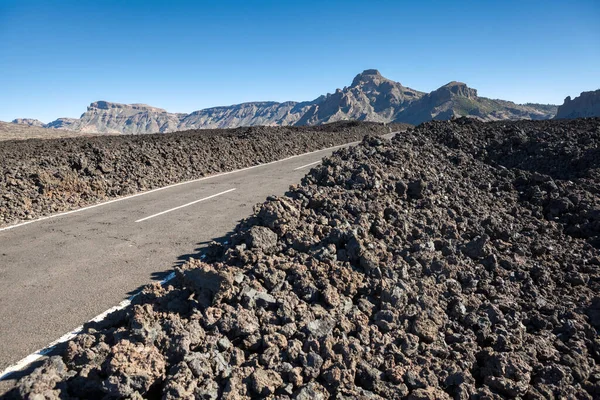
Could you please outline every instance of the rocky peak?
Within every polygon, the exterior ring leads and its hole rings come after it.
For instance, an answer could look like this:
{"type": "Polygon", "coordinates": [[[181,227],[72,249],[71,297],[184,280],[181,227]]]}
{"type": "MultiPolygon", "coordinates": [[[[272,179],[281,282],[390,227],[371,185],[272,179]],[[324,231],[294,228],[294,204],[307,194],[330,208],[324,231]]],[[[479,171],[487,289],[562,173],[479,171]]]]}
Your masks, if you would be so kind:
{"type": "Polygon", "coordinates": [[[376,69],[366,69],[368,70],[364,70],[361,75],[368,76],[382,76],[378,70],[376,69]]]}
{"type": "Polygon", "coordinates": [[[477,98],[477,90],[470,88],[464,83],[456,81],[452,81],[438,89],[437,91],[442,92],[446,92],[452,95],[460,96],[468,98],[473,99],[477,98]]]}
{"type": "Polygon", "coordinates": [[[97,102],[92,102],[88,108],[89,109],[93,108],[94,109],[98,109],[107,110],[113,108],[124,108],[124,104],[115,103],[104,101],[95,101],[97,102]]]}
{"type": "Polygon", "coordinates": [[[17,118],[12,121],[12,123],[16,124],[32,126],[39,127],[43,127],[46,125],[41,121],[36,119],[26,118],[17,118]]]}
{"type": "Polygon", "coordinates": [[[388,80],[383,77],[377,69],[367,69],[362,72],[355,77],[350,87],[355,87],[359,86],[363,83],[376,81],[383,80],[388,80]]]}

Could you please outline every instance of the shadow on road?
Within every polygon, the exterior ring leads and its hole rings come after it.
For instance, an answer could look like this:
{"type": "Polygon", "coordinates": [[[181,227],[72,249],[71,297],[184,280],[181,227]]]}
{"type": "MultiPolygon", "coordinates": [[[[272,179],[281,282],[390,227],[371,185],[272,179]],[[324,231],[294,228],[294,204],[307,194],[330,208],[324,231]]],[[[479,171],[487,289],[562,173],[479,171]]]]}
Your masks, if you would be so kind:
{"type": "MultiPolygon", "coordinates": [[[[228,240],[233,231],[230,231],[223,236],[207,241],[196,243],[196,247],[193,253],[185,254],[178,256],[176,260],[170,269],[161,271],[153,272],[151,275],[151,281],[156,281],[163,282],[172,272],[173,274],[175,268],[180,266],[191,259],[201,259],[202,257],[207,251],[211,243],[215,242],[222,244],[228,240]]],[[[142,291],[147,284],[145,284],[127,293],[127,298],[134,296],[142,291]]]]}
{"type": "MultiPolygon", "coordinates": [[[[30,374],[37,368],[41,366],[49,357],[63,354],[68,342],[64,342],[57,345],[51,349],[40,359],[30,364],[25,368],[19,371],[16,371],[4,377],[0,378],[0,399],[22,399],[15,386],[20,379],[30,374]]],[[[173,273],[175,268],[180,266],[191,259],[200,259],[205,255],[209,248],[210,244],[214,242],[222,244],[228,241],[233,231],[231,231],[223,236],[215,238],[211,240],[197,243],[193,253],[184,254],[177,257],[172,266],[166,270],[153,272],[150,277],[152,282],[163,282],[169,275],[173,273]]],[[[133,290],[127,293],[126,298],[130,298],[141,292],[148,284],[144,284],[133,290]]],[[[110,319],[111,312],[104,320],[110,319]]],[[[84,330],[89,324],[84,324],[84,330]]]]}

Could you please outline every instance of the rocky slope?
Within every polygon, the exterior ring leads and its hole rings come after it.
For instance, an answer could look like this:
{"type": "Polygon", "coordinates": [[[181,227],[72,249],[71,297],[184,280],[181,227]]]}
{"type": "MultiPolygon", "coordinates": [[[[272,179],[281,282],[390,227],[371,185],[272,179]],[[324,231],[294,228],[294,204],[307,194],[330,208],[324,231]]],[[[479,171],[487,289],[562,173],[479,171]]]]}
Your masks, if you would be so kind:
{"type": "Polygon", "coordinates": [[[12,121],[13,124],[25,125],[37,127],[46,127],[45,124],[41,121],[36,119],[24,118],[17,118],[12,121]]]}
{"type": "Polygon", "coordinates": [[[600,195],[600,120],[483,123],[468,119],[426,124],[389,142],[372,136],[355,148],[341,150],[314,169],[284,197],[269,198],[251,218],[241,223],[225,245],[214,245],[204,259],[192,259],[178,270],[167,286],[149,285],[131,306],[93,324],[68,344],[66,350],[21,380],[13,395],[18,398],[149,398],[410,399],[595,399],[600,397],[600,195]]]}
{"type": "Polygon", "coordinates": [[[398,113],[405,109],[410,104],[426,94],[406,87],[400,83],[392,81],[384,77],[376,70],[366,70],[355,77],[350,87],[339,89],[333,94],[328,94],[317,99],[298,122],[298,124],[311,125],[342,120],[364,120],[382,122],[389,122],[395,120],[398,113]]]}
{"type": "Polygon", "coordinates": [[[483,121],[529,119],[538,120],[551,118],[556,111],[556,107],[546,107],[534,104],[524,105],[518,105],[512,102],[501,100],[495,100],[477,96],[477,91],[460,82],[451,82],[438,89],[421,97],[397,115],[396,121],[417,125],[432,119],[439,120],[446,120],[456,117],[466,116],[475,117],[483,121]]]}
{"type": "Polygon", "coordinates": [[[226,128],[245,126],[315,125],[343,120],[361,120],[377,122],[399,122],[417,124],[434,119],[449,119],[456,116],[471,116],[486,120],[513,119],[550,119],[556,112],[556,106],[531,104],[521,105],[510,102],[479,97],[476,90],[469,88],[464,83],[452,82],[428,94],[409,88],[384,77],[376,70],[366,70],[356,76],[350,86],[307,102],[257,102],[205,109],[188,114],[169,113],[162,109],[140,104],[122,104],[100,101],[92,103],[79,119],[61,118],[44,126],[86,132],[139,134],[147,133],[170,132],[189,129],[226,128]]]}
{"type": "MultiPolygon", "coordinates": [[[[345,122],[314,127],[256,127],[231,130],[213,130],[193,131],[163,135],[89,137],[84,139],[5,141],[0,147],[0,226],[91,204],[99,201],[201,177],[208,174],[242,168],[283,158],[293,155],[358,140],[367,133],[376,134],[388,133],[390,128],[381,124],[358,122],[345,122]]],[[[30,129],[42,128],[24,127],[30,129]]]]}
{"type": "Polygon", "coordinates": [[[569,96],[565,99],[564,104],[559,106],[555,119],[569,119],[587,117],[600,117],[600,89],[595,91],[583,92],[577,97],[573,99],[569,96]]]}
{"type": "Polygon", "coordinates": [[[272,102],[252,102],[226,107],[215,107],[194,112],[184,117],[181,121],[179,127],[189,129],[224,128],[242,126],[254,126],[258,125],[267,126],[301,125],[298,122],[312,102],[286,102],[282,103],[272,102]]]}

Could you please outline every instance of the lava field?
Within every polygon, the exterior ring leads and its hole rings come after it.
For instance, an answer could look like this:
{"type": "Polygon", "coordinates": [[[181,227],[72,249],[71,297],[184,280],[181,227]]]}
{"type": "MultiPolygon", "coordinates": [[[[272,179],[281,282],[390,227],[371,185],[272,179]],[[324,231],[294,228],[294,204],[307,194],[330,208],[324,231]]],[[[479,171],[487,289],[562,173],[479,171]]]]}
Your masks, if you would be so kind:
{"type": "MultiPolygon", "coordinates": [[[[225,245],[214,243],[207,252],[182,265],[167,286],[148,285],[127,309],[112,313],[105,321],[86,325],[86,332],[68,343],[66,350],[20,380],[11,395],[17,398],[157,398],[401,399],[600,399],[600,119],[482,123],[468,118],[428,123],[388,140],[368,135],[359,146],[338,150],[283,196],[269,198],[235,229],[225,245]]],[[[315,138],[306,136],[303,149],[315,138]]]]}
{"type": "Polygon", "coordinates": [[[231,129],[199,130],[164,134],[107,136],[55,139],[39,139],[4,141],[0,143],[0,226],[7,225],[85,206],[99,202],[217,173],[243,168],[362,139],[365,133],[382,134],[405,128],[403,124],[393,124],[386,126],[382,124],[352,121],[335,123],[314,127],[251,127],[231,129]]]}

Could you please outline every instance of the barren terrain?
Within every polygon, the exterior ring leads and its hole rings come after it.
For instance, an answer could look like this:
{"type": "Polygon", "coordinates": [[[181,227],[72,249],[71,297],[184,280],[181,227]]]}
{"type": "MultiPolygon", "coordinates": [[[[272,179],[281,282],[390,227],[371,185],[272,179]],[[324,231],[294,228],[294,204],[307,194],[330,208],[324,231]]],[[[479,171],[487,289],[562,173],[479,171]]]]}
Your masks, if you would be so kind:
{"type": "Polygon", "coordinates": [[[0,149],[0,226],[89,205],[104,200],[118,197],[212,174],[264,163],[315,150],[359,140],[367,133],[376,134],[389,133],[391,129],[401,129],[403,125],[388,125],[358,122],[341,122],[317,127],[256,127],[225,130],[201,130],[176,133],[138,136],[109,136],[46,140],[10,141],[3,142],[0,149]]]}
{"type": "MultiPolygon", "coordinates": [[[[97,134],[63,130],[59,129],[44,128],[35,126],[31,126],[20,124],[4,122],[0,121],[0,142],[10,140],[41,139],[71,138],[75,137],[96,136],[97,134]]],[[[4,146],[3,142],[0,146],[4,146]]]]}
{"type": "Polygon", "coordinates": [[[464,119],[451,122],[428,123],[388,141],[370,136],[357,147],[340,150],[313,170],[285,196],[267,199],[250,218],[240,224],[224,246],[215,244],[203,259],[193,259],[178,269],[167,287],[149,285],[130,307],[115,313],[101,323],[87,325],[87,332],[70,342],[66,351],[21,380],[14,397],[149,398],[277,398],[314,399],[387,398],[430,399],[570,398],[589,399],[600,397],[600,242],[599,154],[600,120],[483,123],[464,119]]]}

